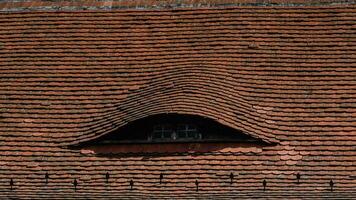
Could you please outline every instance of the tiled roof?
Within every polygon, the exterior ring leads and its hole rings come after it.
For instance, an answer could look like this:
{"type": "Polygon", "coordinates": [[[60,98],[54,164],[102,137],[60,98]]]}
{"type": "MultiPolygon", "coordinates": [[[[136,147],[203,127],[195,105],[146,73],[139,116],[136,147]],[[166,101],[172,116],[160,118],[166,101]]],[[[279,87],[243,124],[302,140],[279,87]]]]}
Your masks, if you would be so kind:
{"type": "Polygon", "coordinates": [[[69,198],[129,197],[176,198],[231,198],[239,196],[243,198],[266,197],[279,198],[285,196],[352,199],[356,190],[356,77],[356,5],[338,5],[292,7],[280,6],[257,7],[251,6],[216,8],[187,8],[151,10],[131,10],[52,12],[14,12],[0,13],[0,198],[44,198],[48,197],[69,198]],[[198,115],[209,118],[271,143],[264,147],[227,146],[210,152],[163,153],[97,155],[88,150],[69,149],[66,145],[94,139],[130,122],[148,116],[161,113],[177,113],[198,115]],[[301,173],[300,184],[296,183],[296,173],[301,173]],[[49,183],[45,184],[45,172],[49,172],[49,183]],[[164,182],[159,184],[159,175],[164,173],[164,182]],[[74,178],[78,181],[77,191],[73,189],[74,178]],[[105,175],[110,172],[110,180],[106,184],[105,175]],[[231,185],[229,176],[232,172],[235,176],[231,185]],[[263,191],[263,180],[267,180],[266,191],[263,191]],[[330,179],[334,183],[333,192],[330,191],[330,179]],[[129,184],[131,179],[134,183],[132,191],[129,184]],[[196,191],[196,179],[200,188],[196,191]],[[14,185],[10,190],[11,177],[14,185]]]}
{"type": "Polygon", "coordinates": [[[78,0],[74,1],[70,0],[15,0],[17,1],[9,0],[0,1],[0,11],[5,11],[9,12],[16,11],[40,11],[38,10],[46,11],[53,10],[57,11],[90,10],[95,10],[130,9],[134,8],[137,9],[150,9],[196,7],[239,6],[245,6],[249,5],[256,6],[303,6],[307,5],[312,6],[330,5],[351,4],[355,4],[354,0],[178,0],[106,0],[78,0]]]}

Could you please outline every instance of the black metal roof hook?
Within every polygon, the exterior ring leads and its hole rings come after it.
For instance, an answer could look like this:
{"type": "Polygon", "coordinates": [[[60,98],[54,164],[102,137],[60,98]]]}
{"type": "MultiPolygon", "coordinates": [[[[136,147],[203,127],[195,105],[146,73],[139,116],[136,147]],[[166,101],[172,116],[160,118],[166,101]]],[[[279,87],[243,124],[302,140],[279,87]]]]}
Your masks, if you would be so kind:
{"type": "Polygon", "coordinates": [[[13,190],[14,182],[12,178],[10,180],[10,190],[13,190]]]}
{"type": "Polygon", "coordinates": [[[77,179],[74,179],[73,183],[74,187],[75,192],[77,189],[78,184],[77,179]]]}
{"type": "Polygon", "coordinates": [[[334,183],[332,179],[331,179],[329,183],[331,193],[332,192],[333,192],[334,187],[333,189],[334,186],[334,183]]]}
{"type": "Polygon", "coordinates": [[[300,173],[297,173],[296,176],[297,182],[299,185],[301,177],[300,173]]]}
{"type": "Polygon", "coordinates": [[[196,188],[196,192],[200,191],[199,190],[199,183],[197,179],[195,182],[196,188]]]}
{"type": "Polygon", "coordinates": [[[230,184],[233,184],[234,175],[231,171],[229,178],[230,176],[230,184]]]}
{"type": "Polygon", "coordinates": [[[163,173],[161,173],[159,177],[160,181],[160,184],[162,184],[163,177],[163,173]]]}
{"type": "Polygon", "coordinates": [[[46,172],[45,177],[45,183],[48,184],[49,180],[49,176],[48,172],[46,172]]]}
{"type": "Polygon", "coordinates": [[[263,191],[265,191],[266,190],[267,182],[264,178],[263,183],[263,191]]]}
{"type": "Polygon", "coordinates": [[[109,181],[110,176],[108,171],[105,176],[106,182],[108,185],[109,181]]]}
{"type": "Polygon", "coordinates": [[[134,182],[131,178],[130,183],[130,190],[133,190],[134,182]]]}

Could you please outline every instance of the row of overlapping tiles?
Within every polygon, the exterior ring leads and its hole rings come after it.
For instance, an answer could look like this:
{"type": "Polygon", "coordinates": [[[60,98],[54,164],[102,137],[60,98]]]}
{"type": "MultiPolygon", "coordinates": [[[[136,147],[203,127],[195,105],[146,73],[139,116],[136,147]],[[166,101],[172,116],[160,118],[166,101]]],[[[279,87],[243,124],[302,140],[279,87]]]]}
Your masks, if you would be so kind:
{"type": "Polygon", "coordinates": [[[55,147],[38,147],[34,146],[24,147],[1,147],[1,158],[2,156],[0,179],[0,187],[1,193],[8,196],[26,194],[31,191],[33,197],[39,197],[41,193],[49,195],[59,192],[76,196],[72,193],[81,194],[96,195],[94,193],[113,197],[123,195],[128,196],[138,194],[150,193],[150,195],[189,195],[197,190],[196,180],[198,183],[198,192],[213,192],[217,195],[230,194],[233,190],[258,192],[264,190],[263,181],[266,180],[266,192],[286,190],[296,192],[311,192],[315,191],[329,193],[331,190],[330,181],[333,181],[333,192],[350,192],[354,190],[356,184],[355,173],[355,151],[352,151],[353,146],[318,146],[312,147],[273,146],[260,148],[250,147],[228,149],[235,152],[225,152],[221,150],[217,152],[205,153],[169,153],[97,154],[83,150],[81,152],[62,149],[55,147]],[[10,182],[12,178],[13,184],[11,188],[10,182]],[[300,176],[299,182],[297,176],[298,172],[300,176]],[[77,185],[72,184],[77,180],[77,185]]]}
{"type": "Polygon", "coordinates": [[[0,2],[0,11],[4,11],[8,12],[15,11],[37,11],[61,11],[92,10],[130,9],[134,8],[143,9],[141,8],[150,9],[175,8],[177,9],[187,7],[189,8],[194,7],[210,7],[240,5],[258,5],[262,6],[273,5],[297,5],[301,6],[314,5],[323,5],[352,3],[350,1],[340,0],[271,0],[262,2],[258,0],[182,0],[178,2],[174,0],[167,0],[163,1],[157,0],[122,0],[118,1],[112,0],[89,0],[67,1],[57,1],[35,0],[24,1],[18,0],[20,1],[6,1],[0,2]]]}
{"type": "Polygon", "coordinates": [[[1,190],[10,195],[22,190],[49,193],[59,190],[69,193],[73,191],[73,181],[77,180],[77,193],[128,191],[133,180],[133,192],[160,194],[167,192],[181,194],[196,192],[196,180],[201,191],[223,194],[236,190],[247,190],[262,191],[264,179],[269,191],[291,190],[300,191],[330,191],[330,180],[334,181],[336,191],[352,191],[356,184],[353,175],[355,171],[355,76],[355,6],[293,8],[274,7],[260,8],[192,9],[173,11],[137,11],[37,13],[13,13],[0,15],[0,63],[1,70],[0,91],[0,124],[1,190]],[[179,113],[198,115],[215,119],[219,122],[265,140],[280,143],[262,150],[231,149],[233,153],[188,154],[178,155],[151,154],[127,156],[81,154],[77,151],[62,149],[56,146],[87,140],[114,130],[131,121],[159,113],[179,113]],[[296,173],[301,173],[300,184],[296,183],[296,173]],[[111,176],[108,184],[104,178],[107,171],[111,176]],[[49,183],[44,185],[46,171],[49,175],[49,183]],[[14,180],[13,191],[10,191],[10,179],[14,180]],[[159,184],[159,177],[163,172],[163,184],[159,184]],[[233,185],[230,179],[230,173],[234,174],[233,185]]]}
{"type": "Polygon", "coordinates": [[[3,25],[0,30],[1,46],[0,50],[2,70],[1,122],[2,137],[18,136],[25,140],[58,142],[86,140],[109,132],[131,121],[154,114],[174,112],[199,115],[212,118],[224,124],[271,142],[282,140],[296,140],[303,135],[303,140],[354,141],[355,123],[354,119],[355,109],[355,29],[355,6],[311,7],[302,9],[277,7],[267,8],[192,9],[173,11],[143,11],[16,13],[2,14],[0,20],[3,25]]]}
{"type": "Polygon", "coordinates": [[[206,153],[149,153],[95,154],[91,152],[67,150],[58,148],[35,147],[15,150],[14,148],[2,149],[1,154],[3,158],[1,163],[2,169],[0,187],[4,192],[11,189],[10,181],[13,181],[12,190],[74,190],[73,181],[77,181],[76,189],[81,192],[108,190],[117,190],[121,191],[130,190],[130,183],[133,182],[132,189],[140,191],[150,191],[157,193],[168,191],[185,193],[197,189],[196,180],[200,191],[206,191],[227,192],[232,189],[237,190],[263,190],[263,181],[266,180],[266,189],[273,191],[283,190],[304,191],[317,191],[324,192],[331,189],[329,181],[333,181],[334,191],[353,191],[356,184],[355,173],[355,152],[346,147],[324,146],[325,150],[311,150],[307,147],[302,151],[296,151],[285,146],[273,146],[260,148],[253,147],[235,148],[227,152],[221,151],[206,153]],[[299,180],[296,174],[300,175],[299,180]]]}

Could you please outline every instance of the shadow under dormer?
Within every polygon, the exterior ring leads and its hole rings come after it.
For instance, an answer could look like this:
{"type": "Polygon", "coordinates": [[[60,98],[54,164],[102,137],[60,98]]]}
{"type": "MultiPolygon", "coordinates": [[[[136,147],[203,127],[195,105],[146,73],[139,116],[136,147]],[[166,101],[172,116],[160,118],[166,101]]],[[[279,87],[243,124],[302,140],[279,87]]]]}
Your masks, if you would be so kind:
{"type": "Polygon", "coordinates": [[[98,156],[103,156],[108,157],[127,154],[136,155],[154,154],[158,156],[160,155],[183,154],[195,154],[217,152],[225,149],[244,148],[261,148],[272,145],[251,136],[243,132],[221,124],[212,119],[199,116],[182,114],[160,114],[143,118],[130,123],[112,132],[98,138],[70,147],[72,149],[89,151],[94,153],[98,156]]]}

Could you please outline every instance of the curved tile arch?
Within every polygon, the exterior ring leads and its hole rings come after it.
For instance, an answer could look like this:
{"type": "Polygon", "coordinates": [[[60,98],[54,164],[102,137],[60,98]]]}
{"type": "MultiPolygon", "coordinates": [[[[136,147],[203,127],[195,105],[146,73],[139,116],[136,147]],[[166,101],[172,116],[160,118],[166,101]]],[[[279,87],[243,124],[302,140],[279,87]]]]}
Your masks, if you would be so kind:
{"type": "Polygon", "coordinates": [[[187,186],[194,186],[193,180],[200,175],[200,186],[204,192],[225,196],[232,191],[261,193],[262,180],[267,179],[268,194],[272,191],[284,191],[289,187],[303,195],[312,192],[325,195],[340,195],[328,192],[328,183],[331,178],[336,184],[335,192],[342,192],[351,197],[355,184],[351,176],[355,170],[356,112],[355,29],[356,9],[354,2],[349,5],[312,6],[260,6],[199,9],[195,8],[122,10],[79,12],[40,12],[2,13],[0,19],[0,65],[1,69],[0,90],[0,151],[2,159],[1,164],[6,174],[16,175],[14,191],[10,191],[6,175],[0,184],[1,195],[36,193],[45,191],[43,195],[60,191],[72,191],[73,175],[79,182],[77,193],[86,197],[91,194],[127,192],[127,179],[120,179],[108,190],[103,175],[109,171],[111,177],[122,176],[132,179],[132,171],[137,172],[135,190],[144,194],[175,194],[190,195],[191,191],[187,186]],[[207,154],[192,154],[161,156],[154,156],[151,161],[143,160],[141,155],[106,158],[95,156],[90,153],[70,151],[65,144],[90,140],[142,117],[165,112],[199,114],[267,139],[276,136],[280,144],[257,149],[234,148],[207,154]],[[163,187],[155,185],[162,169],[172,172],[172,184],[163,187]],[[231,185],[228,177],[231,171],[244,171],[238,184],[231,185]],[[44,171],[59,175],[44,187],[44,171]],[[295,175],[299,171],[302,175],[302,184],[295,185],[295,175]]]}
{"type": "MultiPolygon", "coordinates": [[[[252,105],[248,102],[244,101],[244,97],[234,90],[230,84],[224,79],[232,79],[218,74],[208,73],[201,65],[200,69],[196,67],[181,67],[179,70],[170,68],[158,74],[145,84],[141,85],[135,90],[131,91],[125,98],[115,103],[116,111],[111,112],[106,119],[101,122],[101,126],[112,125],[113,128],[105,130],[98,130],[94,133],[86,135],[85,141],[99,137],[109,133],[115,128],[119,128],[131,122],[154,115],[167,113],[197,115],[203,117],[209,118],[228,127],[240,130],[253,137],[261,139],[268,143],[274,143],[278,141],[273,134],[268,128],[263,128],[265,119],[255,115],[252,105]],[[237,116],[238,111],[240,113],[246,113],[242,120],[237,116]],[[191,75],[192,71],[194,71],[194,75],[191,75]]],[[[77,142],[82,141],[80,138],[77,142]]]]}
{"type": "Polygon", "coordinates": [[[354,112],[354,49],[354,31],[351,26],[354,22],[354,5],[297,9],[289,7],[258,8],[240,7],[221,9],[188,9],[182,13],[168,9],[159,12],[147,11],[78,12],[71,13],[59,12],[6,13],[0,20],[5,24],[0,31],[2,40],[0,44],[2,73],[5,81],[0,82],[3,96],[0,101],[5,107],[0,130],[3,135],[26,136],[26,140],[31,140],[30,136],[34,135],[38,138],[59,144],[90,139],[107,133],[143,115],[147,116],[154,112],[185,112],[200,113],[252,134],[269,139],[275,137],[279,140],[291,140],[296,136],[308,135],[309,140],[322,135],[338,132],[349,135],[355,128],[352,116],[354,112]],[[134,28],[125,28],[129,24],[135,24],[134,28]],[[333,116],[330,112],[344,113],[333,116]]]}

